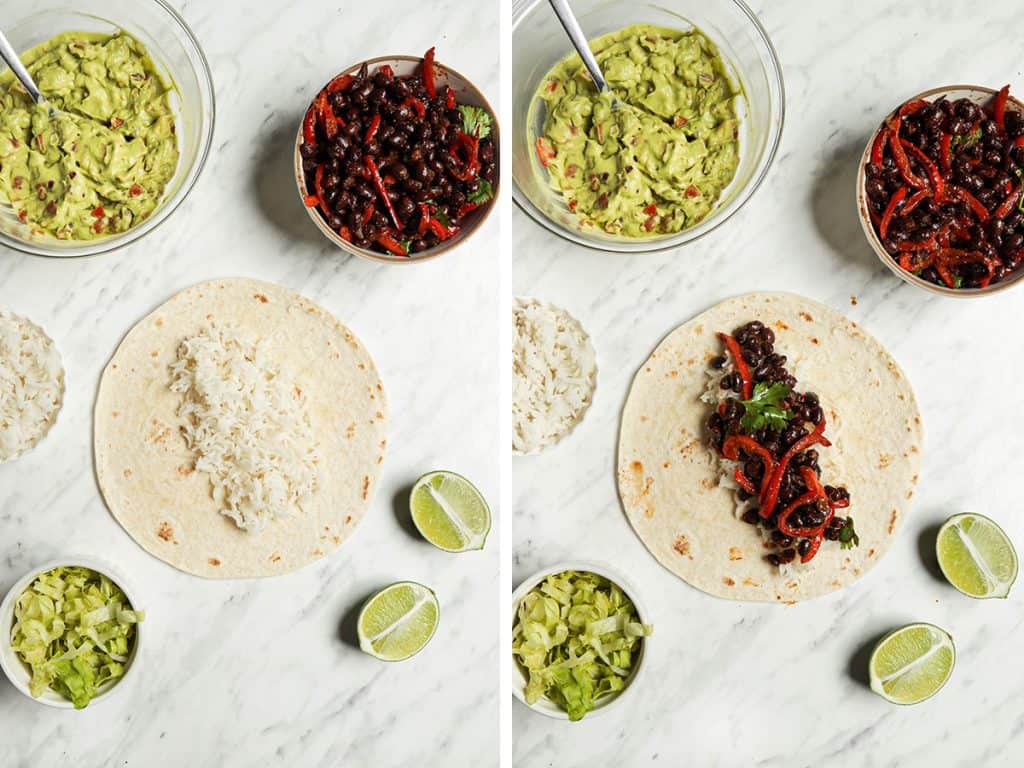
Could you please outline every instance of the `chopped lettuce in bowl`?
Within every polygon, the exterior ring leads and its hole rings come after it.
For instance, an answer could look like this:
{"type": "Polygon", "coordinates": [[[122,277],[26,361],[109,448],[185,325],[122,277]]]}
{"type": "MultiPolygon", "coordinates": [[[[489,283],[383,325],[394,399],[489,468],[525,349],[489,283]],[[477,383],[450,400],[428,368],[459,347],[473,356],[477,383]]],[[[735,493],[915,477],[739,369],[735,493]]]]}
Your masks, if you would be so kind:
{"type": "Polygon", "coordinates": [[[0,626],[4,626],[4,636],[0,644],[0,666],[18,690],[40,702],[51,706],[81,709],[108,694],[124,677],[137,657],[139,642],[139,624],[144,618],[144,612],[136,609],[125,588],[123,578],[112,575],[109,566],[78,558],[69,562],[51,563],[34,570],[14,585],[0,606],[0,626]]]}
{"type": "Polygon", "coordinates": [[[579,720],[589,713],[602,711],[634,683],[652,627],[644,622],[630,592],[625,591],[621,577],[609,574],[606,567],[583,564],[568,564],[549,569],[528,579],[514,594],[513,663],[519,676],[513,687],[515,694],[531,708],[551,716],[579,720]]]}

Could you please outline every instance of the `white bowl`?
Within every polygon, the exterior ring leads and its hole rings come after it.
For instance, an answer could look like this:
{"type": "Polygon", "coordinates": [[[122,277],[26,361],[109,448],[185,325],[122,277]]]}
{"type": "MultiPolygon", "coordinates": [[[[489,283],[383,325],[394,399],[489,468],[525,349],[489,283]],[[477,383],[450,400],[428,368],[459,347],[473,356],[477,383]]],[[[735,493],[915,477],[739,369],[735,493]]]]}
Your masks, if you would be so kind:
{"type": "MultiPolygon", "coordinates": [[[[123,575],[107,563],[87,556],[72,556],[48,562],[34,568],[13,585],[0,604],[0,626],[2,633],[0,640],[0,668],[18,691],[40,704],[62,709],[74,709],[72,702],[49,688],[38,698],[33,696],[29,689],[31,674],[28,666],[20,659],[12,648],[10,632],[14,622],[14,610],[17,599],[39,575],[57,567],[81,566],[105,575],[124,592],[134,610],[141,606],[137,601],[137,595],[123,575]]],[[[97,694],[89,703],[88,709],[106,699],[122,687],[138,660],[142,635],[141,624],[136,626],[135,639],[130,656],[125,665],[125,674],[119,679],[105,683],[99,688],[97,694]]]]}
{"type": "MultiPolygon", "coordinates": [[[[605,578],[620,587],[636,608],[639,620],[643,623],[651,623],[646,607],[638,597],[638,593],[625,576],[604,563],[582,561],[571,561],[558,563],[535,573],[523,581],[512,594],[513,622],[520,604],[527,594],[548,576],[570,570],[590,572],[605,578]]],[[[555,719],[568,720],[568,714],[563,708],[545,696],[533,704],[527,704],[524,693],[528,678],[524,669],[511,652],[508,657],[508,672],[514,697],[534,711],[555,719]]],[[[636,686],[649,651],[650,637],[640,638],[639,652],[633,661],[632,671],[626,681],[623,690],[600,699],[592,710],[588,711],[584,720],[606,713],[616,705],[627,699],[636,686]]]]}
{"type": "MultiPolygon", "coordinates": [[[[860,160],[856,182],[856,200],[860,222],[866,238],[880,260],[888,269],[905,282],[935,294],[959,299],[980,297],[1004,291],[1016,285],[1024,275],[1024,266],[1018,266],[1014,271],[1001,281],[982,288],[952,288],[932,283],[902,269],[892,255],[888,253],[875,230],[868,211],[869,204],[866,191],[866,169],[876,137],[887,125],[891,111],[878,127],[871,133],[860,160]]],[[[917,100],[935,101],[943,97],[950,101],[966,98],[979,105],[986,105],[994,96],[997,90],[984,86],[960,84],[933,88],[915,95],[901,103],[896,108],[905,103],[917,100]]],[[[1009,101],[1018,110],[1024,113],[1024,103],[1011,95],[1009,101]]]]}

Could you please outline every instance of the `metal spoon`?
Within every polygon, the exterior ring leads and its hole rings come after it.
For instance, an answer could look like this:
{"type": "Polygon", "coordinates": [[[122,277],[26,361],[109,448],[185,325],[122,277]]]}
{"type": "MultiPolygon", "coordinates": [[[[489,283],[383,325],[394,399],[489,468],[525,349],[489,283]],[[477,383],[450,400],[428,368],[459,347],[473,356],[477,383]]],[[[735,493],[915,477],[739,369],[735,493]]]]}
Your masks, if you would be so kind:
{"type": "Polygon", "coordinates": [[[608,85],[588,43],[587,38],[583,32],[571,8],[568,0],[548,0],[551,6],[585,65],[600,93],[611,94],[613,110],[621,106],[618,100],[608,85]]]}
{"type": "Polygon", "coordinates": [[[0,56],[9,66],[35,103],[47,106],[51,117],[60,112],[44,97],[25,67],[4,33],[0,30],[0,56]]]}

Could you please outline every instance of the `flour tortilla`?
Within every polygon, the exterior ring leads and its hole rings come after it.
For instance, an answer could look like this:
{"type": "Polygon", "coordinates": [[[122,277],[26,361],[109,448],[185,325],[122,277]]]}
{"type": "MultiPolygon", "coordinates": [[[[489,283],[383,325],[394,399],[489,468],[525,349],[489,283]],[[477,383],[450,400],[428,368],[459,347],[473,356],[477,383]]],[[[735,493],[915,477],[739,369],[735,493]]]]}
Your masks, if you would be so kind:
{"type": "Polygon", "coordinates": [[[793,294],[755,293],[727,300],[674,330],[636,374],[623,414],[618,454],[618,484],[626,514],[643,543],[665,567],[696,588],[716,596],[738,600],[790,602],[812,598],[842,588],[863,575],[885,555],[907,515],[920,469],[923,436],[919,411],[909,381],[886,350],[855,323],[829,307],[793,294]],[[781,570],[762,559],[766,552],[759,529],[736,518],[735,491],[723,484],[720,463],[709,445],[705,424],[712,407],[699,399],[707,388],[710,359],[724,353],[716,332],[731,332],[751,320],[759,320],[775,332],[777,352],[785,355],[800,390],[817,392],[825,412],[831,448],[819,448],[823,483],[846,486],[851,495],[850,515],[854,518],[861,546],[847,551],[826,539],[815,559],[805,567],[798,562],[781,570]]]}
{"type": "Polygon", "coordinates": [[[332,552],[351,535],[370,503],[375,492],[386,445],[386,400],[373,360],[357,338],[331,314],[309,300],[280,286],[241,277],[203,282],[176,295],[130,330],[103,373],[95,410],[95,460],[100,487],[112,514],[145,550],[184,572],[210,578],[241,578],[273,576],[296,570],[332,552]],[[261,533],[247,533],[222,514],[212,496],[209,474],[192,470],[194,456],[180,432],[184,419],[176,415],[182,396],[169,391],[170,369],[180,342],[212,322],[235,325],[268,342],[275,361],[304,392],[320,455],[317,489],[308,508],[270,522],[261,533]]]}

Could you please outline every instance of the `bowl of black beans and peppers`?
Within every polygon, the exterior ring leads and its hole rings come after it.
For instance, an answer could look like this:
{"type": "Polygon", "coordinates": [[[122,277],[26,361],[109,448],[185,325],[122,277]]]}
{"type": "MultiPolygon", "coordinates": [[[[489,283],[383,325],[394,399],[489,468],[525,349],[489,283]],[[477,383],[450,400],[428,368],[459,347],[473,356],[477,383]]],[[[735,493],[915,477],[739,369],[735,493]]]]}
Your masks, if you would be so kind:
{"type": "Polygon", "coordinates": [[[433,48],[422,57],[392,56],[369,60],[341,72],[319,91],[303,118],[296,143],[296,177],[304,205],[317,226],[331,241],[348,252],[388,263],[414,262],[433,257],[466,240],[488,215],[498,190],[498,127],[485,97],[461,75],[437,62],[433,48]]]}
{"type": "Polygon", "coordinates": [[[863,230],[881,260],[903,280],[936,293],[960,297],[983,295],[1010,287],[1024,272],[1024,105],[1009,95],[1009,85],[997,90],[975,86],[947,86],[916,95],[890,114],[872,137],[865,149],[858,178],[858,202],[863,230]]]}
{"type": "MultiPolygon", "coordinates": [[[[717,380],[722,397],[706,423],[711,448],[731,465],[739,501],[744,504],[742,521],[760,527],[768,552],[763,556],[771,565],[780,566],[813,561],[824,541],[838,543],[840,549],[859,545],[851,515],[836,513],[851,506],[850,494],[844,486],[823,483],[819,451],[832,445],[826,436],[826,414],[815,392],[798,392],[796,378],[786,369],[787,357],[775,348],[775,332],[759,321],[752,321],[734,330],[732,334],[719,333],[723,352],[709,361],[712,368],[723,373],[717,380]]],[[[825,483],[836,483],[836,478],[824,478],[825,483]]]]}

